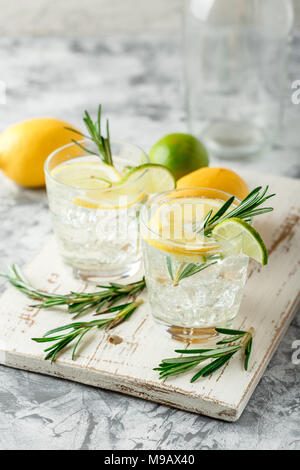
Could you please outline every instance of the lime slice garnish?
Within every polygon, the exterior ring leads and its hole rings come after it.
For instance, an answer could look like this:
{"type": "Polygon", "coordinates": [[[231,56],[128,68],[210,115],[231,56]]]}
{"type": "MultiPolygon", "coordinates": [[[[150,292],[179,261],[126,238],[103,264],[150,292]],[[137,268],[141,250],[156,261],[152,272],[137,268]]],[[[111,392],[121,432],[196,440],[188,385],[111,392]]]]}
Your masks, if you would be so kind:
{"type": "Polygon", "coordinates": [[[253,227],[243,220],[238,218],[229,218],[216,225],[213,230],[212,234],[215,240],[220,242],[225,241],[230,241],[237,237],[242,236],[241,249],[242,253],[252,258],[263,265],[267,265],[268,257],[267,250],[263,241],[260,235],[253,227]]]}
{"type": "Polygon", "coordinates": [[[77,162],[72,163],[66,163],[58,166],[52,170],[51,175],[53,177],[58,181],[67,185],[80,189],[87,189],[91,190],[96,189],[105,189],[111,187],[113,183],[120,182],[118,181],[122,178],[115,168],[110,165],[101,162],[97,163],[89,162],[77,162]]]}
{"type": "Polygon", "coordinates": [[[153,194],[174,189],[176,185],[175,179],[173,175],[165,166],[157,164],[153,164],[147,163],[133,168],[127,172],[119,182],[119,184],[127,184],[130,182],[134,183],[135,180],[138,188],[142,184],[145,192],[148,194],[153,194]]]}

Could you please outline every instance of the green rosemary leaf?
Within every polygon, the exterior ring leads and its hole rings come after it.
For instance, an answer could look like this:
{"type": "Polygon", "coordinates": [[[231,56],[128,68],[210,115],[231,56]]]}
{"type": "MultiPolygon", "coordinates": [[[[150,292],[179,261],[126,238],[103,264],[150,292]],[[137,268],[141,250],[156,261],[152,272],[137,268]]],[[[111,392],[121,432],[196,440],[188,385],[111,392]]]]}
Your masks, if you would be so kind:
{"type": "Polygon", "coordinates": [[[245,349],[245,354],[244,367],[246,371],[248,370],[248,366],[251,353],[253,340],[252,337],[252,335],[246,344],[245,349]]]}
{"type": "Polygon", "coordinates": [[[222,334],[229,335],[244,335],[248,333],[247,331],[239,330],[230,329],[220,328],[215,328],[215,331],[222,334]]]}
{"type": "Polygon", "coordinates": [[[83,337],[94,328],[104,328],[102,327],[112,328],[129,318],[132,314],[142,302],[141,298],[140,300],[119,306],[117,310],[113,307],[113,312],[118,311],[115,316],[105,319],[95,320],[87,322],[76,322],[53,329],[49,331],[41,338],[31,338],[36,342],[49,342],[54,341],[54,344],[46,349],[44,351],[48,353],[45,357],[46,360],[51,358],[51,362],[54,362],[59,352],[61,351],[78,337],[72,352],[72,359],[74,360],[76,351],[83,337]],[[67,331],[65,334],[57,336],[52,336],[50,335],[61,331],[67,331]]]}
{"type": "Polygon", "coordinates": [[[73,139],[71,140],[86,152],[90,154],[100,156],[104,163],[108,164],[113,166],[113,162],[111,150],[110,138],[109,127],[109,123],[107,119],[106,124],[106,132],[107,134],[106,139],[101,133],[101,105],[98,106],[97,119],[95,124],[87,110],[84,111],[83,121],[87,129],[89,135],[86,135],[72,128],[67,128],[70,130],[90,140],[95,144],[98,149],[98,154],[90,150],[85,147],[79,142],[73,139]]]}
{"type": "Polygon", "coordinates": [[[67,307],[68,313],[75,314],[75,318],[79,315],[88,311],[92,308],[95,308],[97,314],[103,314],[107,313],[113,315],[108,318],[103,318],[86,322],[73,322],[53,329],[47,332],[43,337],[37,338],[32,338],[32,340],[38,343],[46,343],[53,342],[53,344],[44,351],[47,352],[45,359],[51,359],[51,362],[55,361],[58,354],[61,351],[78,337],[79,337],[73,349],[72,357],[74,358],[77,348],[85,334],[94,328],[112,328],[127,320],[143,301],[139,300],[129,301],[120,305],[112,306],[114,304],[125,298],[134,299],[146,286],[144,277],[139,281],[123,285],[124,284],[111,283],[107,286],[101,286],[103,290],[89,293],[78,293],[71,291],[69,294],[65,295],[40,291],[32,286],[24,276],[18,265],[13,265],[8,268],[8,273],[0,275],[8,280],[11,284],[28,297],[40,301],[33,306],[45,309],[62,305],[67,307]],[[106,305],[107,309],[103,310],[106,305]]]}
{"type": "Polygon", "coordinates": [[[107,310],[102,312],[103,314],[105,313],[109,313],[118,311],[123,310],[127,307],[132,305],[132,302],[129,302],[129,303],[118,305],[113,307],[109,307],[107,310]]]}
{"type": "Polygon", "coordinates": [[[254,209],[256,210],[248,211],[246,215],[247,216],[242,215],[244,214],[239,215],[241,216],[239,217],[245,220],[245,217],[250,220],[254,217],[258,215],[262,215],[273,211],[274,209],[270,207],[265,207],[267,208],[254,209]]]}
{"type": "Polygon", "coordinates": [[[60,336],[48,337],[34,338],[30,338],[34,341],[38,343],[50,342],[56,340],[58,340],[65,337],[65,335],[58,335],[60,336]]]}
{"type": "Polygon", "coordinates": [[[77,134],[81,136],[82,137],[86,137],[84,138],[90,139],[90,136],[87,135],[76,129],[64,126],[64,129],[68,130],[77,134]]]}
{"type": "Polygon", "coordinates": [[[179,364],[183,363],[192,362],[199,360],[199,356],[188,356],[190,357],[175,358],[171,358],[163,359],[163,364],[179,364]]]}
{"type": "Polygon", "coordinates": [[[146,285],[144,277],[139,281],[125,285],[112,283],[107,286],[100,286],[103,290],[89,293],[81,292],[77,293],[72,291],[68,294],[64,295],[55,293],[47,293],[34,288],[24,276],[18,266],[13,265],[8,268],[8,273],[0,275],[5,278],[16,288],[28,297],[39,302],[31,306],[37,308],[47,309],[59,306],[66,306],[69,314],[75,315],[74,318],[85,313],[94,308],[97,314],[102,314],[101,310],[105,307],[109,307],[118,302],[126,297],[134,297],[144,289],[146,285]]]}
{"type": "Polygon", "coordinates": [[[233,209],[226,213],[229,207],[228,206],[230,200],[226,201],[212,219],[211,218],[205,228],[205,235],[209,235],[216,224],[217,224],[224,220],[229,218],[236,217],[246,220],[251,220],[252,217],[266,213],[271,211],[273,208],[262,208],[258,209],[264,202],[274,196],[275,194],[266,195],[268,189],[268,185],[261,193],[262,187],[260,186],[256,188],[233,209]]]}
{"type": "Polygon", "coordinates": [[[224,338],[224,345],[229,339],[231,343],[238,340],[238,339],[245,338],[243,342],[229,346],[225,346],[216,348],[204,349],[192,349],[176,350],[175,352],[186,355],[183,357],[163,359],[159,365],[154,370],[159,371],[159,378],[162,379],[185,372],[195,367],[202,362],[214,359],[214,360],[201,369],[192,377],[191,382],[195,381],[201,376],[205,377],[212,374],[228,362],[234,354],[241,350],[244,350],[245,356],[245,368],[247,367],[252,344],[252,339],[253,327],[248,331],[246,331],[218,328],[220,333],[232,336],[231,338],[224,338]]]}
{"type": "Polygon", "coordinates": [[[51,353],[50,351],[49,355],[49,359],[51,359],[51,364],[55,363],[56,357],[60,351],[64,349],[66,347],[73,341],[74,337],[73,336],[69,338],[68,338],[64,341],[58,344],[57,348],[51,353]]]}
{"type": "Polygon", "coordinates": [[[229,346],[220,348],[212,349],[209,351],[205,352],[201,354],[201,357],[214,358],[216,358],[224,355],[231,352],[234,352],[240,349],[242,347],[239,345],[235,345],[233,346],[229,346]]]}
{"type": "Polygon", "coordinates": [[[210,351],[211,349],[211,348],[209,349],[195,349],[175,350],[176,353],[185,354],[200,354],[204,352],[210,351]]]}
{"type": "Polygon", "coordinates": [[[237,335],[233,337],[228,338],[220,341],[215,344],[219,345],[226,344],[234,342],[239,340],[244,337],[244,334],[240,335],[237,335]]]}
{"type": "Polygon", "coordinates": [[[107,138],[105,139],[105,143],[107,151],[108,160],[110,165],[113,165],[111,149],[110,140],[109,123],[108,119],[106,122],[106,130],[107,138]]]}
{"type": "Polygon", "coordinates": [[[99,304],[97,306],[95,315],[101,313],[101,309],[108,303],[110,303],[110,299],[109,298],[107,299],[102,300],[104,301],[99,302],[99,304]]]}
{"type": "Polygon", "coordinates": [[[214,221],[219,219],[229,208],[232,204],[236,198],[233,196],[227,200],[216,213],[212,219],[211,218],[210,223],[213,223],[214,221]]]}
{"type": "Polygon", "coordinates": [[[201,362],[207,359],[205,359],[197,357],[197,359],[183,362],[175,363],[166,363],[162,362],[159,366],[158,370],[160,370],[160,373],[164,373],[180,369],[190,364],[192,364],[196,365],[201,362]]]}
{"type": "MultiPolygon", "coordinates": [[[[245,204],[246,203],[248,203],[251,199],[251,201],[256,198],[260,191],[262,190],[262,186],[260,186],[255,188],[241,201],[245,204]]],[[[263,195],[265,195],[268,189],[268,187],[267,185],[264,191],[263,190],[263,195]]]]}
{"type": "Polygon", "coordinates": [[[77,349],[79,344],[83,338],[89,331],[88,329],[87,329],[83,331],[79,337],[73,349],[72,354],[72,360],[75,360],[75,356],[76,352],[77,349]]]}
{"type": "Polygon", "coordinates": [[[179,366],[177,366],[171,369],[172,370],[164,371],[160,372],[159,378],[162,379],[171,376],[180,374],[185,372],[193,368],[198,365],[200,361],[196,361],[198,362],[194,362],[187,364],[183,364],[179,366]]]}
{"type": "Polygon", "coordinates": [[[212,266],[213,265],[217,264],[217,261],[214,262],[209,264],[201,264],[200,266],[195,264],[190,264],[184,268],[183,272],[181,273],[179,279],[177,280],[181,280],[185,278],[189,277],[198,273],[212,266]]]}
{"type": "Polygon", "coordinates": [[[185,264],[187,263],[181,263],[178,268],[176,272],[175,277],[173,275],[171,261],[170,257],[166,257],[170,259],[169,260],[169,262],[167,259],[167,265],[169,273],[171,278],[174,282],[172,285],[177,286],[180,281],[184,279],[194,275],[204,270],[217,263],[217,261],[214,262],[209,264],[205,263],[203,263],[200,265],[193,263],[185,264]],[[169,265],[171,269],[171,273],[168,266],[169,265]]]}
{"type": "Polygon", "coordinates": [[[234,353],[232,353],[221,357],[217,359],[203,368],[192,377],[191,382],[192,383],[196,381],[200,376],[205,377],[212,374],[222,367],[223,366],[230,360],[234,353]]]}
{"type": "MultiPolygon", "coordinates": [[[[51,335],[59,332],[68,330],[76,328],[77,329],[82,327],[86,324],[82,322],[75,322],[77,323],[73,323],[61,326],[54,329],[50,330],[46,333],[45,333],[43,337],[45,338],[51,336],[51,335]]],[[[34,340],[37,341],[37,339],[34,340]]]]}
{"type": "Polygon", "coordinates": [[[171,257],[167,255],[166,260],[167,267],[171,280],[174,280],[173,274],[172,267],[171,257]]]}
{"type": "Polygon", "coordinates": [[[98,135],[101,135],[101,113],[102,107],[100,103],[98,107],[97,122],[97,129],[98,135]]]}
{"type": "Polygon", "coordinates": [[[193,223],[193,231],[197,234],[201,233],[206,226],[213,212],[213,210],[210,210],[203,221],[198,228],[195,223],[194,225],[193,223]]]}
{"type": "Polygon", "coordinates": [[[82,149],[83,150],[88,153],[92,155],[97,155],[96,153],[88,149],[83,145],[79,142],[74,139],[71,139],[71,143],[72,142],[82,149]]]}
{"type": "MultiPolygon", "coordinates": [[[[196,269],[198,268],[198,265],[193,263],[185,264],[187,263],[181,263],[181,264],[178,269],[175,277],[177,281],[179,281],[194,274],[196,269]]],[[[200,265],[201,269],[203,265],[200,265]]]]}

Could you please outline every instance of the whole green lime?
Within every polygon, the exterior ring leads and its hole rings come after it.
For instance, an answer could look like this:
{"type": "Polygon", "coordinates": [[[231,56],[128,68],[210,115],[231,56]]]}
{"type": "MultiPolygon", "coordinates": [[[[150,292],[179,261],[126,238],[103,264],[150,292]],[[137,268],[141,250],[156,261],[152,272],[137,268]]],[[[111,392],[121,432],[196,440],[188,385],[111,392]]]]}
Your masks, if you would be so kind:
{"type": "Polygon", "coordinates": [[[160,164],[166,166],[174,175],[177,180],[190,172],[209,165],[209,157],[206,149],[202,143],[192,135],[181,133],[174,133],[162,137],[158,142],[154,144],[149,153],[149,158],[152,163],[160,164]]]}

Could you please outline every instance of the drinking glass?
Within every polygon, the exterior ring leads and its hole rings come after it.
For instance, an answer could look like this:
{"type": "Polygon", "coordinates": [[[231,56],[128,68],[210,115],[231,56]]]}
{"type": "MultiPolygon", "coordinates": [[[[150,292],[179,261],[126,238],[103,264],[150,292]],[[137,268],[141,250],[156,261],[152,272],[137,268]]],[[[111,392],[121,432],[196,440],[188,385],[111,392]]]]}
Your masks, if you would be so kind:
{"type": "MultiPolygon", "coordinates": [[[[56,150],[48,158],[45,164],[46,183],[49,205],[52,216],[54,228],[60,252],[65,263],[73,268],[73,272],[76,277],[88,278],[92,277],[109,278],[125,277],[133,274],[139,269],[141,258],[138,222],[138,215],[145,196],[143,188],[143,178],[130,178],[130,182],[118,183],[104,189],[91,189],[90,184],[86,187],[75,187],[71,184],[65,184],[59,181],[54,170],[60,165],[79,164],[96,164],[101,162],[100,157],[89,153],[98,151],[92,142],[83,140],[81,144],[88,152],[84,152],[78,145],[72,143],[56,150]]],[[[139,165],[148,160],[143,150],[136,146],[128,143],[113,141],[111,147],[115,169],[122,175],[131,167],[139,165]]]]}
{"type": "MultiPolygon", "coordinates": [[[[248,257],[242,253],[243,234],[237,234],[232,239],[221,242],[212,237],[196,234],[197,226],[200,227],[211,206],[215,212],[232,196],[219,190],[200,188],[190,188],[170,191],[153,196],[143,207],[141,213],[141,226],[142,244],[146,281],[152,314],[155,320],[165,326],[172,337],[178,340],[190,342],[202,342],[216,335],[215,327],[228,327],[237,314],[239,310],[247,274],[248,257]]],[[[240,201],[236,199],[234,205],[240,201]]]]}

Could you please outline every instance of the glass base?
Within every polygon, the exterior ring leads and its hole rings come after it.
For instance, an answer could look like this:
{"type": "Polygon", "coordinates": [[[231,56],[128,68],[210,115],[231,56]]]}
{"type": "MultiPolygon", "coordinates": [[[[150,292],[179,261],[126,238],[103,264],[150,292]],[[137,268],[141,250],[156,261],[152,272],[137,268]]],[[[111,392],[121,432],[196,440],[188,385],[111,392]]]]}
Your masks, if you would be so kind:
{"type": "Polygon", "coordinates": [[[85,281],[95,282],[99,282],[99,280],[112,281],[125,278],[131,277],[135,275],[139,270],[141,266],[141,260],[139,260],[134,263],[127,265],[114,269],[85,270],[72,266],[73,274],[75,278],[84,280],[85,281]]]}
{"type": "Polygon", "coordinates": [[[220,334],[215,331],[214,327],[200,328],[191,328],[175,326],[168,326],[167,331],[172,337],[175,340],[187,343],[206,343],[212,340],[215,340],[220,334]]]}

